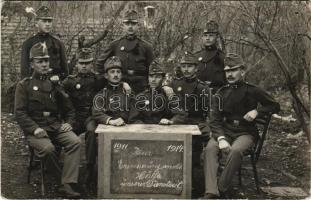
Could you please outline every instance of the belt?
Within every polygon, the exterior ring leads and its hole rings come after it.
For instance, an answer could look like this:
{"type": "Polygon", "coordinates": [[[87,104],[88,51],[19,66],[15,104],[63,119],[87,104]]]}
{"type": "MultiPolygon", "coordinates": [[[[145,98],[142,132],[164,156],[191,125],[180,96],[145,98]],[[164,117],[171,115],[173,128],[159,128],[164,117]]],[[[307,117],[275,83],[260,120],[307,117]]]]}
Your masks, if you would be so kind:
{"type": "Polygon", "coordinates": [[[33,112],[32,114],[37,116],[50,117],[50,116],[57,117],[58,115],[58,113],[55,113],[47,111],[41,111],[43,112],[39,111],[35,111],[37,112],[33,112]]]}
{"type": "Polygon", "coordinates": [[[127,70],[127,74],[131,75],[142,76],[147,76],[147,72],[144,70],[127,70]]]}

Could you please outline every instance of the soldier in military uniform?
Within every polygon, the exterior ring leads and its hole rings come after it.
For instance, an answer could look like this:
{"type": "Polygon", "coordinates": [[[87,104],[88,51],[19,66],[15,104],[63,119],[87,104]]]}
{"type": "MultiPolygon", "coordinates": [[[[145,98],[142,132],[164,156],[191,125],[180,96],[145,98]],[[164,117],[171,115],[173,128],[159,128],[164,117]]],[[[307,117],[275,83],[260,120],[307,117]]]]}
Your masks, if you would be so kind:
{"type": "MultiPolygon", "coordinates": [[[[91,111],[94,97],[99,91],[107,85],[107,80],[92,71],[93,67],[93,58],[91,49],[87,48],[83,48],[77,53],[78,59],[77,66],[77,74],[69,75],[63,82],[63,86],[71,101],[76,111],[76,116],[75,121],[73,127],[73,131],[78,135],[86,131],[86,151],[87,169],[93,167],[93,161],[92,154],[90,157],[87,152],[89,148],[93,148],[92,144],[87,143],[92,141],[87,139],[90,132],[94,132],[97,125],[91,117],[92,113],[91,111]]],[[[130,88],[127,83],[123,82],[123,87],[126,93],[130,94],[130,88]]],[[[92,178],[92,174],[88,173],[86,176],[85,181],[86,183],[90,182],[92,178]]],[[[86,171],[90,172],[91,170],[86,171]]]]}
{"type": "Polygon", "coordinates": [[[209,21],[207,23],[202,36],[202,45],[203,43],[202,49],[195,53],[195,55],[198,61],[198,67],[197,76],[200,80],[208,83],[210,88],[213,88],[213,93],[215,93],[222,85],[226,84],[226,79],[224,71],[224,54],[221,49],[217,45],[217,38],[219,38],[218,24],[214,21],[209,21]]]}
{"type": "MultiPolygon", "coordinates": [[[[124,92],[122,81],[121,83],[122,75],[122,66],[120,58],[115,56],[108,58],[105,64],[105,73],[104,75],[108,82],[106,86],[96,94],[93,100],[92,115],[92,119],[96,120],[96,124],[104,124],[116,126],[120,126],[124,125],[128,120],[128,116],[130,103],[129,100],[130,100],[129,95],[124,92]]],[[[94,131],[88,133],[87,142],[89,146],[87,149],[88,161],[88,165],[89,173],[93,174],[94,165],[96,160],[97,152],[97,146],[96,135],[94,131]]]]}
{"type": "Polygon", "coordinates": [[[93,62],[93,58],[92,54],[91,49],[87,48],[82,48],[78,53],[78,61],[76,66],[77,68],[77,74],[69,75],[63,82],[63,86],[69,97],[76,111],[76,119],[73,127],[75,134],[80,134],[86,131],[87,126],[94,130],[96,127],[92,128],[96,124],[92,125],[92,120],[88,119],[91,115],[91,111],[93,100],[93,98],[98,91],[106,85],[106,80],[100,77],[92,72],[93,62]]]}
{"type": "MultiPolygon", "coordinates": [[[[189,52],[185,52],[185,54],[181,61],[181,65],[180,67],[183,77],[178,79],[173,80],[170,86],[173,90],[176,95],[180,98],[181,102],[180,102],[183,107],[188,114],[186,121],[187,124],[194,124],[198,125],[201,129],[201,125],[205,123],[208,117],[209,111],[209,103],[211,94],[210,89],[206,83],[202,81],[197,78],[198,61],[194,55],[189,52]]],[[[193,136],[192,150],[193,176],[193,181],[199,181],[197,177],[201,169],[200,162],[200,158],[203,148],[203,136],[193,136]]],[[[198,184],[193,184],[194,188],[193,193],[194,196],[198,194],[200,189],[198,184]]]]}
{"type": "Polygon", "coordinates": [[[74,110],[68,98],[65,98],[63,94],[55,86],[49,79],[48,73],[49,71],[49,57],[45,43],[36,43],[30,50],[30,64],[34,71],[32,76],[25,78],[17,84],[15,96],[15,114],[16,120],[24,132],[29,143],[35,150],[35,153],[41,158],[45,158],[47,167],[53,167],[61,173],[61,170],[58,164],[58,159],[55,150],[54,142],[64,147],[65,154],[64,163],[61,180],[62,186],[61,191],[65,193],[68,198],[77,197],[81,195],[72,188],[72,184],[76,184],[78,180],[80,160],[80,149],[81,141],[72,130],[75,115],[74,110]]]}
{"type": "Polygon", "coordinates": [[[162,86],[162,82],[165,76],[165,73],[158,63],[154,61],[150,66],[149,71],[149,77],[148,79],[149,83],[149,87],[143,92],[138,94],[133,102],[131,107],[129,119],[129,123],[159,124],[169,125],[172,124],[184,123],[187,113],[180,108],[178,104],[174,104],[175,102],[170,101],[163,91],[162,86]]]}
{"type": "Polygon", "coordinates": [[[230,53],[225,58],[225,68],[224,68],[229,84],[221,87],[217,93],[218,98],[222,96],[221,101],[215,101],[212,106],[210,124],[206,127],[210,127],[204,131],[210,132],[211,137],[204,150],[205,191],[205,195],[204,198],[218,198],[227,191],[235,173],[241,165],[243,152],[253,145],[258,135],[254,120],[259,117],[269,113],[271,114],[279,111],[280,107],[276,101],[262,89],[243,81],[243,78],[245,74],[245,65],[241,57],[238,55],[230,53]],[[219,151],[228,153],[225,166],[221,175],[217,182],[218,159],[219,151]],[[261,103],[261,107],[257,106],[261,103]]]}
{"type": "Polygon", "coordinates": [[[137,37],[138,25],[138,13],[133,10],[128,10],[125,14],[123,25],[126,35],[118,40],[112,42],[109,46],[97,60],[97,69],[99,73],[104,74],[105,72],[104,68],[104,64],[109,57],[113,56],[117,56],[121,59],[122,63],[122,67],[123,79],[130,84],[133,90],[136,94],[143,91],[148,84],[148,70],[149,66],[154,59],[153,50],[150,44],[143,40],[137,37]]]}
{"type": "Polygon", "coordinates": [[[48,48],[49,57],[50,63],[50,67],[53,75],[58,75],[62,81],[68,74],[68,70],[64,44],[60,40],[57,36],[51,33],[52,24],[53,18],[49,10],[46,6],[42,6],[37,10],[36,15],[36,25],[38,29],[38,33],[35,35],[29,38],[24,42],[22,46],[21,57],[21,78],[31,76],[32,72],[32,69],[30,65],[30,61],[29,57],[30,51],[33,45],[39,42],[45,42],[48,48]]]}

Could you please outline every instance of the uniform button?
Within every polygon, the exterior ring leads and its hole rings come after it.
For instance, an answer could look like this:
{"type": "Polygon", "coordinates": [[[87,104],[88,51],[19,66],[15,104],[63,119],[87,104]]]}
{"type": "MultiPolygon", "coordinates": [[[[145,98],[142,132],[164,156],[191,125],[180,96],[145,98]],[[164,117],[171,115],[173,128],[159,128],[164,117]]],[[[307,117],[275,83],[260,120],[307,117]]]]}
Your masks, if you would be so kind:
{"type": "Polygon", "coordinates": [[[33,86],[33,90],[36,91],[39,89],[38,86],[33,86]]]}

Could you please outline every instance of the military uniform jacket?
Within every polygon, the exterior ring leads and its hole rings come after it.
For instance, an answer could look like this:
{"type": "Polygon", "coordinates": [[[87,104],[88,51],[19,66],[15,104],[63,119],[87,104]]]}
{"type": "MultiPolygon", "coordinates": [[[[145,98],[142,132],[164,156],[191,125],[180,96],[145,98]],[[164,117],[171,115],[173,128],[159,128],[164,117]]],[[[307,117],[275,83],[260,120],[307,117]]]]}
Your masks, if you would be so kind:
{"type": "Polygon", "coordinates": [[[129,123],[158,124],[161,119],[165,118],[170,120],[174,122],[174,124],[179,124],[184,123],[187,116],[187,113],[179,106],[177,102],[169,101],[162,89],[158,89],[153,92],[150,87],[143,92],[137,95],[135,99],[132,103],[129,118],[129,123]],[[162,98],[156,98],[160,96],[162,98]]]}
{"type": "Polygon", "coordinates": [[[30,76],[31,76],[32,72],[32,68],[31,70],[29,55],[30,57],[30,50],[32,46],[39,42],[46,42],[47,47],[48,49],[48,53],[50,57],[49,60],[51,69],[53,70],[52,73],[56,75],[59,75],[61,79],[63,79],[67,76],[69,72],[68,70],[64,44],[60,41],[58,37],[48,33],[46,34],[41,33],[37,33],[37,34],[29,38],[24,42],[22,46],[21,57],[21,77],[24,78],[30,76]]]}
{"type": "Polygon", "coordinates": [[[106,85],[106,80],[93,73],[83,74],[78,74],[80,73],[73,75],[69,75],[63,82],[63,86],[71,101],[76,111],[76,116],[77,120],[81,121],[85,121],[87,118],[91,116],[91,110],[93,102],[93,99],[96,93],[106,85]]]}
{"type": "Polygon", "coordinates": [[[257,130],[254,122],[249,122],[243,119],[243,116],[248,112],[257,108],[258,114],[257,118],[261,118],[260,117],[270,113],[277,113],[280,109],[280,105],[268,94],[260,88],[245,82],[238,82],[240,83],[228,85],[221,87],[215,96],[212,106],[210,126],[212,135],[216,139],[220,136],[228,136],[234,138],[244,134],[253,134],[256,138],[257,134],[257,130]],[[259,104],[261,105],[259,108],[259,104]]]}
{"type": "Polygon", "coordinates": [[[48,80],[46,76],[33,75],[33,77],[26,78],[21,81],[17,84],[15,96],[15,116],[16,120],[26,135],[31,134],[39,127],[44,129],[49,133],[57,131],[60,127],[63,121],[72,125],[74,121],[75,114],[71,102],[60,93],[58,91],[54,86],[50,80],[48,80]]]}
{"type": "Polygon", "coordinates": [[[203,48],[199,51],[195,53],[195,57],[197,57],[198,61],[198,69],[197,76],[200,80],[206,82],[204,81],[210,82],[210,87],[219,87],[226,84],[227,83],[224,70],[224,53],[216,47],[212,47],[209,49],[203,48]]]}
{"type": "Polygon", "coordinates": [[[195,77],[195,78],[188,79],[184,77],[179,79],[174,79],[171,84],[171,88],[172,87],[175,94],[179,97],[181,105],[188,114],[187,123],[192,124],[196,124],[207,121],[206,120],[207,115],[208,117],[209,107],[209,102],[210,96],[209,98],[210,89],[207,84],[201,81],[195,77]],[[204,101],[203,99],[204,96],[204,101]]]}
{"type": "Polygon", "coordinates": [[[121,117],[125,122],[127,122],[130,108],[130,97],[127,97],[123,90],[123,86],[120,82],[120,84],[116,86],[112,86],[109,82],[106,87],[105,87],[96,94],[93,100],[92,113],[92,117],[97,123],[102,124],[108,124],[109,119],[116,119],[121,117]]]}
{"type": "Polygon", "coordinates": [[[96,62],[98,72],[102,74],[104,73],[104,64],[109,57],[113,56],[117,56],[121,59],[123,70],[122,68],[123,75],[123,79],[131,85],[132,89],[136,92],[142,92],[147,85],[147,81],[149,66],[154,58],[153,52],[152,48],[150,44],[136,37],[130,40],[126,36],[114,41],[110,45],[97,60],[97,64],[96,62]]]}

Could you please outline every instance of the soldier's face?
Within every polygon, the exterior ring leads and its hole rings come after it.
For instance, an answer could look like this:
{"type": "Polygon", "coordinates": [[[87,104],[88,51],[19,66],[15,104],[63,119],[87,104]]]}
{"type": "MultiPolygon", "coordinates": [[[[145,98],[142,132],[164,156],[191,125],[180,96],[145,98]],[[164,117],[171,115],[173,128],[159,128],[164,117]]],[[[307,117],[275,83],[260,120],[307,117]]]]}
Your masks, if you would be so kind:
{"type": "Polygon", "coordinates": [[[34,70],[34,72],[38,73],[39,74],[45,74],[49,73],[50,69],[49,64],[49,59],[47,58],[43,58],[37,59],[39,58],[34,58],[31,63],[31,65],[34,70]]]}
{"type": "Polygon", "coordinates": [[[78,73],[83,73],[87,74],[85,73],[90,73],[92,68],[92,62],[79,62],[78,61],[77,66],[78,73]]]}
{"type": "Polygon", "coordinates": [[[111,68],[113,69],[109,69],[105,74],[105,77],[109,82],[114,83],[118,83],[120,82],[122,78],[122,74],[121,69],[117,68],[111,68]]]}
{"type": "Polygon", "coordinates": [[[38,19],[37,22],[36,26],[38,27],[39,32],[48,33],[51,31],[52,27],[52,19],[38,19]]]}
{"type": "Polygon", "coordinates": [[[203,44],[206,46],[211,46],[215,44],[216,43],[217,35],[216,33],[203,33],[202,40],[203,44]]]}
{"type": "Polygon", "coordinates": [[[152,88],[156,88],[159,87],[162,83],[163,79],[163,75],[161,74],[150,74],[148,78],[149,82],[149,86],[152,88]]]}
{"type": "Polygon", "coordinates": [[[235,83],[241,80],[245,73],[245,70],[241,68],[235,68],[237,69],[227,70],[225,71],[226,77],[228,82],[232,84],[233,83],[235,83]]]}
{"type": "Polygon", "coordinates": [[[136,35],[136,34],[138,31],[138,23],[129,21],[130,22],[124,22],[123,24],[124,30],[127,35],[136,35]]]}
{"type": "Polygon", "coordinates": [[[197,71],[197,66],[194,64],[182,64],[180,68],[182,73],[184,77],[189,78],[194,77],[196,75],[197,71]]]}

